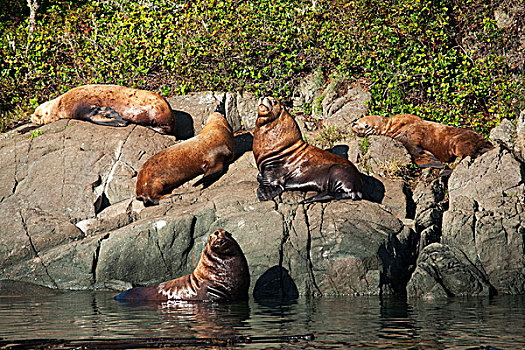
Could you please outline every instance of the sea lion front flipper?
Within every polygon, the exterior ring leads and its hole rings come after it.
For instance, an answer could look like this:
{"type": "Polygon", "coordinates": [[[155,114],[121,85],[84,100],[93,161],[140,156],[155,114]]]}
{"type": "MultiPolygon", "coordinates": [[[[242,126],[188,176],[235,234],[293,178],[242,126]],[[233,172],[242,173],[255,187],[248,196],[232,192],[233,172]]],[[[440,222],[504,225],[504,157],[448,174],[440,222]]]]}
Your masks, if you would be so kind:
{"type": "Polygon", "coordinates": [[[316,202],[325,202],[333,200],[348,199],[357,200],[362,198],[362,194],[359,192],[355,192],[322,192],[318,194],[299,202],[299,204],[306,204],[316,202]]]}
{"type": "Polygon", "coordinates": [[[207,282],[205,282],[203,286],[200,288],[204,288],[206,290],[207,298],[205,299],[217,302],[218,301],[230,301],[231,299],[227,292],[224,291],[218,288],[218,286],[211,286],[211,283],[207,282]]]}
{"type": "Polygon", "coordinates": [[[429,167],[434,168],[440,169],[445,168],[445,164],[444,164],[440,161],[431,153],[427,151],[423,150],[423,151],[416,155],[414,155],[414,160],[418,167],[423,168],[429,167]]]}
{"type": "Polygon", "coordinates": [[[260,202],[261,201],[266,201],[271,200],[282,193],[283,191],[284,190],[280,187],[276,186],[266,186],[261,183],[258,187],[257,190],[257,196],[260,202]]]}
{"type": "Polygon", "coordinates": [[[333,193],[327,192],[322,192],[315,195],[313,196],[305,199],[299,202],[299,204],[306,204],[316,202],[323,202],[330,201],[334,199],[338,199],[334,195],[333,193]]]}
{"type": "Polygon", "coordinates": [[[109,107],[95,107],[88,113],[83,116],[83,119],[98,124],[108,126],[114,126],[118,127],[125,126],[129,123],[123,119],[115,110],[109,107]]]}

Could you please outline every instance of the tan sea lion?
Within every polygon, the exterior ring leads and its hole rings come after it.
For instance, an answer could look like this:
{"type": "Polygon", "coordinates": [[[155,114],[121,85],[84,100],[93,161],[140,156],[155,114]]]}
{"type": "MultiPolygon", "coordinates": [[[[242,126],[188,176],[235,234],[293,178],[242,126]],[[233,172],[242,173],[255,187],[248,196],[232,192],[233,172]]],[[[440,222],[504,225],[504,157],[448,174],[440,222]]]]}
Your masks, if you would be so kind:
{"type": "Polygon", "coordinates": [[[153,92],[114,85],[84,85],[72,89],[56,98],[38,106],[31,117],[32,122],[39,125],[47,124],[60,119],[77,119],[90,121],[97,124],[113,126],[124,126],[131,123],[147,126],[160,133],[174,135],[176,127],[175,120],[171,108],[163,97],[153,92]]]}
{"type": "Polygon", "coordinates": [[[249,271],[246,259],[240,247],[231,234],[221,229],[217,229],[210,234],[207,244],[195,269],[191,274],[148,287],[136,287],[123,292],[114,298],[120,301],[164,301],[171,300],[194,301],[228,302],[248,299],[248,290],[250,283],[249,271]]]}
{"type": "Polygon", "coordinates": [[[171,191],[177,187],[203,173],[203,177],[194,186],[213,180],[216,175],[224,171],[226,163],[232,160],[234,155],[234,140],[231,127],[225,117],[217,112],[213,112],[209,117],[203,129],[195,136],[158,153],[147,160],[138,173],[136,185],[136,198],[143,201],[145,205],[158,204],[159,199],[172,196],[171,191]]]}
{"type": "Polygon", "coordinates": [[[349,198],[354,199],[362,199],[362,179],[356,167],[348,160],[342,157],[308,144],[303,141],[299,127],[294,119],[281,104],[278,100],[272,97],[264,97],[259,100],[258,109],[258,116],[254,130],[253,147],[253,152],[259,171],[258,177],[259,185],[257,192],[259,200],[263,201],[272,199],[286,190],[317,191],[317,195],[304,200],[303,203],[349,198]]]}
{"type": "Polygon", "coordinates": [[[457,158],[461,159],[467,156],[475,157],[489,150],[494,146],[480,135],[470,130],[459,128],[424,120],[414,115],[408,114],[401,114],[388,118],[376,115],[366,116],[358,120],[352,124],[352,130],[360,136],[381,135],[390,137],[401,142],[413,157],[416,164],[421,167],[445,168],[444,163],[452,162],[457,158]]]}

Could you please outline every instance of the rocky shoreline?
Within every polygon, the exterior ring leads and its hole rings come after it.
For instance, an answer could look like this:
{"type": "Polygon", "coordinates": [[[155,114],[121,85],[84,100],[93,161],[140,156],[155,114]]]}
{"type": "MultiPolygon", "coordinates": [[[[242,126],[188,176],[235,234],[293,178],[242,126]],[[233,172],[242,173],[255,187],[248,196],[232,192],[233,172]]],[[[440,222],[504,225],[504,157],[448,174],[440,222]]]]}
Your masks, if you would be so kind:
{"type": "Polygon", "coordinates": [[[297,204],[306,194],[291,192],[274,201],[259,202],[256,195],[257,171],[251,150],[251,133],[256,117],[256,98],[248,94],[205,92],[167,99],[176,113],[180,139],[188,138],[199,131],[210,112],[224,102],[228,120],[236,132],[236,157],[224,175],[207,188],[192,187],[197,179],[177,189],[183,195],[146,208],[134,198],[135,177],[140,167],[150,156],[177,142],[175,137],[158,134],[147,128],[135,125],[119,128],[106,127],[76,120],[61,120],[39,128],[38,133],[23,126],[0,136],[0,271],[0,279],[26,282],[61,290],[122,290],[132,286],[152,284],[190,273],[197,262],[210,231],[219,227],[231,232],[245,253],[251,273],[251,293],[260,277],[276,266],[286,269],[301,295],[357,295],[404,294],[416,298],[436,298],[466,295],[525,294],[525,148],[524,111],[516,125],[509,121],[502,122],[490,135],[497,147],[475,160],[464,159],[446,179],[425,170],[410,184],[395,175],[396,170],[410,168],[411,160],[405,148],[391,139],[379,136],[368,137],[366,148],[349,130],[349,123],[366,113],[367,91],[361,86],[350,86],[342,96],[326,90],[299,89],[293,104],[313,103],[323,95],[315,120],[298,115],[297,119],[307,140],[315,140],[323,129],[317,126],[336,128],[346,139],[333,145],[332,151],[347,156],[365,175],[365,199],[360,201],[343,200],[320,204],[297,204]]]}

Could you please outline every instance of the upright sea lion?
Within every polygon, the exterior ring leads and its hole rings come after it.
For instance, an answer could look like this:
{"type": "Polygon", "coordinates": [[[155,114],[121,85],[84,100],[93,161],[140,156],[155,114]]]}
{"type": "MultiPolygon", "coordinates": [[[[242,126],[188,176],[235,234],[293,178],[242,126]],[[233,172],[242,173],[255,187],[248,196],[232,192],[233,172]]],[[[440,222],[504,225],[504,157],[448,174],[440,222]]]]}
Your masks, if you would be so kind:
{"type": "Polygon", "coordinates": [[[362,198],[362,179],[356,167],[348,160],[342,157],[308,144],[303,141],[299,127],[294,119],[281,104],[278,100],[272,97],[264,97],[259,100],[258,109],[258,115],[254,131],[253,152],[259,171],[258,177],[259,185],[257,192],[259,200],[263,201],[272,199],[286,190],[317,191],[318,194],[303,201],[304,203],[347,198],[358,199],[362,198]]]}
{"type": "Polygon", "coordinates": [[[38,106],[31,117],[31,121],[36,124],[47,124],[60,119],[77,119],[90,121],[97,124],[115,126],[125,126],[128,122],[150,127],[156,131],[161,133],[174,135],[176,126],[174,117],[171,108],[164,98],[153,92],[114,85],[84,85],[72,89],[56,98],[38,106]]]}
{"type": "Polygon", "coordinates": [[[467,156],[475,157],[489,150],[494,146],[480,135],[470,130],[459,128],[424,120],[414,115],[408,114],[401,114],[388,118],[376,115],[365,116],[352,124],[352,130],[360,136],[381,135],[390,137],[401,142],[413,157],[416,164],[420,167],[444,168],[446,163],[453,161],[457,157],[461,159],[467,156]]]}
{"type": "Polygon", "coordinates": [[[114,298],[118,300],[141,301],[151,300],[156,301],[178,300],[189,301],[200,301],[227,302],[248,299],[248,290],[250,282],[249,270],[246,259],[240,247],[231,234],[221,229],[217,229],[211,233],[206,246],[195,269],[191,274],[148,287],[136,287],[123,292],[114,298]]]}
{"type": "Polygon", "coordinates": [[[143,201],[145,205],[158,204],[159,199],[171,196],[171,191],[177,187],[201,174],[205,174],[195,185],[202,183],[214,178],[214,175],[224,171],[226,163],[232,160],[234,155],[234,140],[231,127],[225,117],[217,112],[213,112],[209,117],[203,129],[195,136],[158,153],[147,160],[138,173],[136,185],[136,198],[143,201]]]}

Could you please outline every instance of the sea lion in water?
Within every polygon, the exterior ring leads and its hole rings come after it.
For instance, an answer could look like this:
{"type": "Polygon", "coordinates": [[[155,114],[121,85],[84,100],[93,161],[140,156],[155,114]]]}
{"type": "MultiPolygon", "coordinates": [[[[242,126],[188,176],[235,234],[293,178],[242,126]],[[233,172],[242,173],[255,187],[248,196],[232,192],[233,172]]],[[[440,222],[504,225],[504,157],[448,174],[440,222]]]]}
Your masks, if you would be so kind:
{"type": "Polygon", "coordinates": [[[459,128],[424,120],[414,115],[408,114],[401,114],[388,118],[376,115],[366,116],[358,120],[352,124],[352,130],[360,136],[381,135],[390,137],[401,142],[413,157],[416,164],[421,167],[445,168],[444,163],[452,162],[457,158],[461,159],[467,156],[475,157],[489,150],[494,146],[480,135],[470,130],[459,128]]]}
{"type": "Polygon", "coordinates": [[[228,302],[248,299],[248,290],[250,283],[249,271],[246,259],[240,247],[231,234],[224,230],[218,229],[210,234],[207,244],[195,269],[191,274],[148,287],[135,287],[124,292],[114,298],[123,301],[165,301],[169,300],[196,301],[228,302]]]}
{"type": "Polygon", "coordinates": [[[38,106],[30,118],[32,122],[39,125],[47,124],[60,119],[77,119],[90,121],[97,124],[113,126],[126,126],[128,122],[150,127],[159,133],[175,135],[175,120],[171,108],[163,97],[153,92],[114,85],[84,85],[72,89],[56,98],[38,106]]]}
{"type": "Polygon", "coordinates": [[[303,141],[299,127],[294,119],[281,104],[278,100],[272,97],[259,98],[258,109],[258,115],[254,131],[253,152],[259,171],[258,177],[259,185],[257,192],[259,200],[263,201],[272,199],[286,190],[317,191],[317,195],[304,200],[303,203],[349,198],[356,200],[362,198],[362,179],[356,167],[348,160],[342,157],[308,144],[303,141]]]}
{"type": "Polygon", "coordinates": [[[226,163],[232,160],[234,155],[234,140],[231,127],[225,117],[217,112],[213,112],[209,117],[203,129],[195,136],[158,153],[147,160],[138,173],[136,185],[136,198],[143,201],[145,205],[158,204],[160,199],[172,196],[171,191],[177,187],[201,174],[205,175],[194,186],[214,179],[216,175],[224,171],[226,163]]]}

